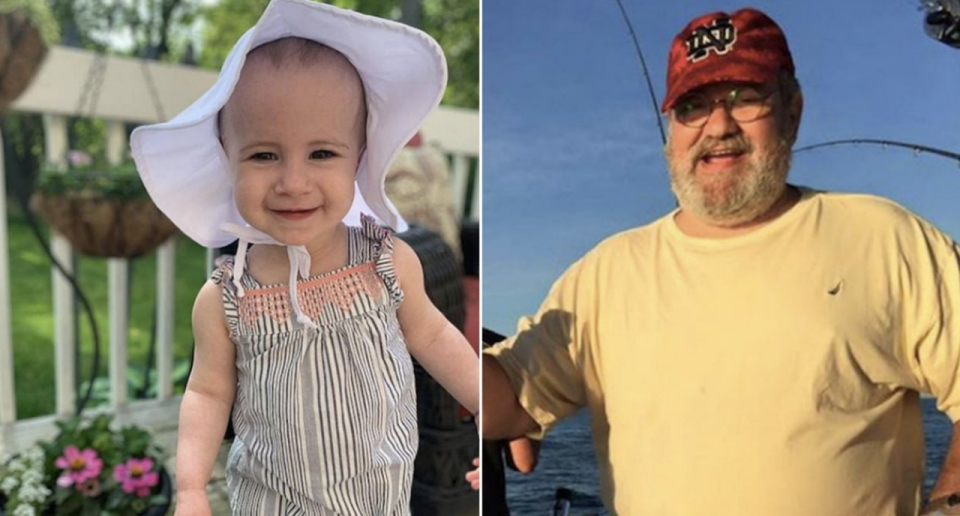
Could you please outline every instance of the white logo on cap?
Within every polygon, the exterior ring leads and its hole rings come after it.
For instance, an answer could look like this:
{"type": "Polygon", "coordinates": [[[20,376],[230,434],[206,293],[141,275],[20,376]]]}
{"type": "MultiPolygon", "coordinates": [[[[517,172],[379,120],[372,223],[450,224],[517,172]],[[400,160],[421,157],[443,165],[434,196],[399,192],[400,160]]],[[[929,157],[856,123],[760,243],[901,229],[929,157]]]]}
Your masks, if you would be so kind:
{"type": "Polygon", "coordinates": [[[724,54],[731,50],[737,39],[737,30],[729,17],[715,19],[711,25],[705,25],[694,29],[686,41],[688,61],[695,62],[707,57],[711,50],[720,55],[724,54]]]}

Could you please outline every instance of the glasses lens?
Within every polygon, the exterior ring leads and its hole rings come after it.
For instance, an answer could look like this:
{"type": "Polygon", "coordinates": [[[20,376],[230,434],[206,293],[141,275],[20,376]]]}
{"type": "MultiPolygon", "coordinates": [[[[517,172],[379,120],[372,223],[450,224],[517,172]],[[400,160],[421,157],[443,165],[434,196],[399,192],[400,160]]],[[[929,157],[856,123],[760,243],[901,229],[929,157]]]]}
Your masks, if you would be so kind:
{"type": "Polygon", "coordinates": [[[771,109],[771,104],[772,92],[762,92],[752,87],[742,87],[731,91],[729,98],[729,107],[731,116],[737,121],[742,122],[747,122],[756,120],[768,114],[771,109]]]}
{"type": "Polygon", "coordinates": [[[711,105],[706,98],[698,96],[693,96],[679,101],[674,109],[675,118],[681,123],[685,125],[692,126],[702,125],[708,118],[711,110],[711,105]]]}

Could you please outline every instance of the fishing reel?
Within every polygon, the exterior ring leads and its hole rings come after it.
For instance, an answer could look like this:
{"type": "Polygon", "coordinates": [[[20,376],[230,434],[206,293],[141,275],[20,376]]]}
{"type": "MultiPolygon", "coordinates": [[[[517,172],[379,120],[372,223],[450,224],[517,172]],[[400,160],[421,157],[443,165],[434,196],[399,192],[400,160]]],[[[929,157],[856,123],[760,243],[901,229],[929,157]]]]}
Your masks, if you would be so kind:
{"type": "Polygon", "coordinates": [[[926,13],[924,17],[924,29],[928,36],[949,46],[960,49],[960,0],[922,0],[921,4],[926,13]]]}

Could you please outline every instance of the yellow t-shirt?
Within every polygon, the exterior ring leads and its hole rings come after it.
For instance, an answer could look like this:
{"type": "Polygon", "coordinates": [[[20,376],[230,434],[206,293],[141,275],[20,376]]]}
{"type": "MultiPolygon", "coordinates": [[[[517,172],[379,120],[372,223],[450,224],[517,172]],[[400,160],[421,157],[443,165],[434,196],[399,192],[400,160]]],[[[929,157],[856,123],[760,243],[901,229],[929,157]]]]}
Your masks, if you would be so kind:
{"type": "Polygon", "coordinates": [[[696,239],[679,232],[672,214],[647,226],[612,236],[577,262],[558,280],[535,317],[521,320],[518,335],[489,350],[505,368],[524,407],[545,431],[581,407],[589,406],[605,504],[617,515],[634,516],[914,516],[919,510],[924,468],[923,440],[918,392],[930,392],[953,421],[960,419],[960,251],[949,238],[900,206],[878,197],[805,191],[800,202],[783,216],[749,234],[727,239],[696,239]]]}

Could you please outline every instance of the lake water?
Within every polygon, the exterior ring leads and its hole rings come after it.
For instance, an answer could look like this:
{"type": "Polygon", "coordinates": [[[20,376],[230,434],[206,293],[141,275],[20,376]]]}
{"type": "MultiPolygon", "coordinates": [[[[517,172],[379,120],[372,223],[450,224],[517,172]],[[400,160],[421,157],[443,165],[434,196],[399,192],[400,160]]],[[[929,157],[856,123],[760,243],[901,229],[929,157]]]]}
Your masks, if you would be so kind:
{"type": "MultiPolygon", "coordinates": [[[[573,506],[572,515],[585,516],[607,514],[597,493],[597,468],[589,426],[589,415],[585,410],[556,427],[543,443],[537,470],[528,476],[522,476],[508,470],[507,478],[508,503],[514,516],[532,515],[543,516],[550,514],[556,489],[562,486],[573,491],[573,506]]],[[[935,399],[922,399],[923,417],[926,440],[927,474],[925,485],[925,493],[929,492],[938,473],[952,434],[952,426],[948,418],[935,408],[935,399]]]]}

